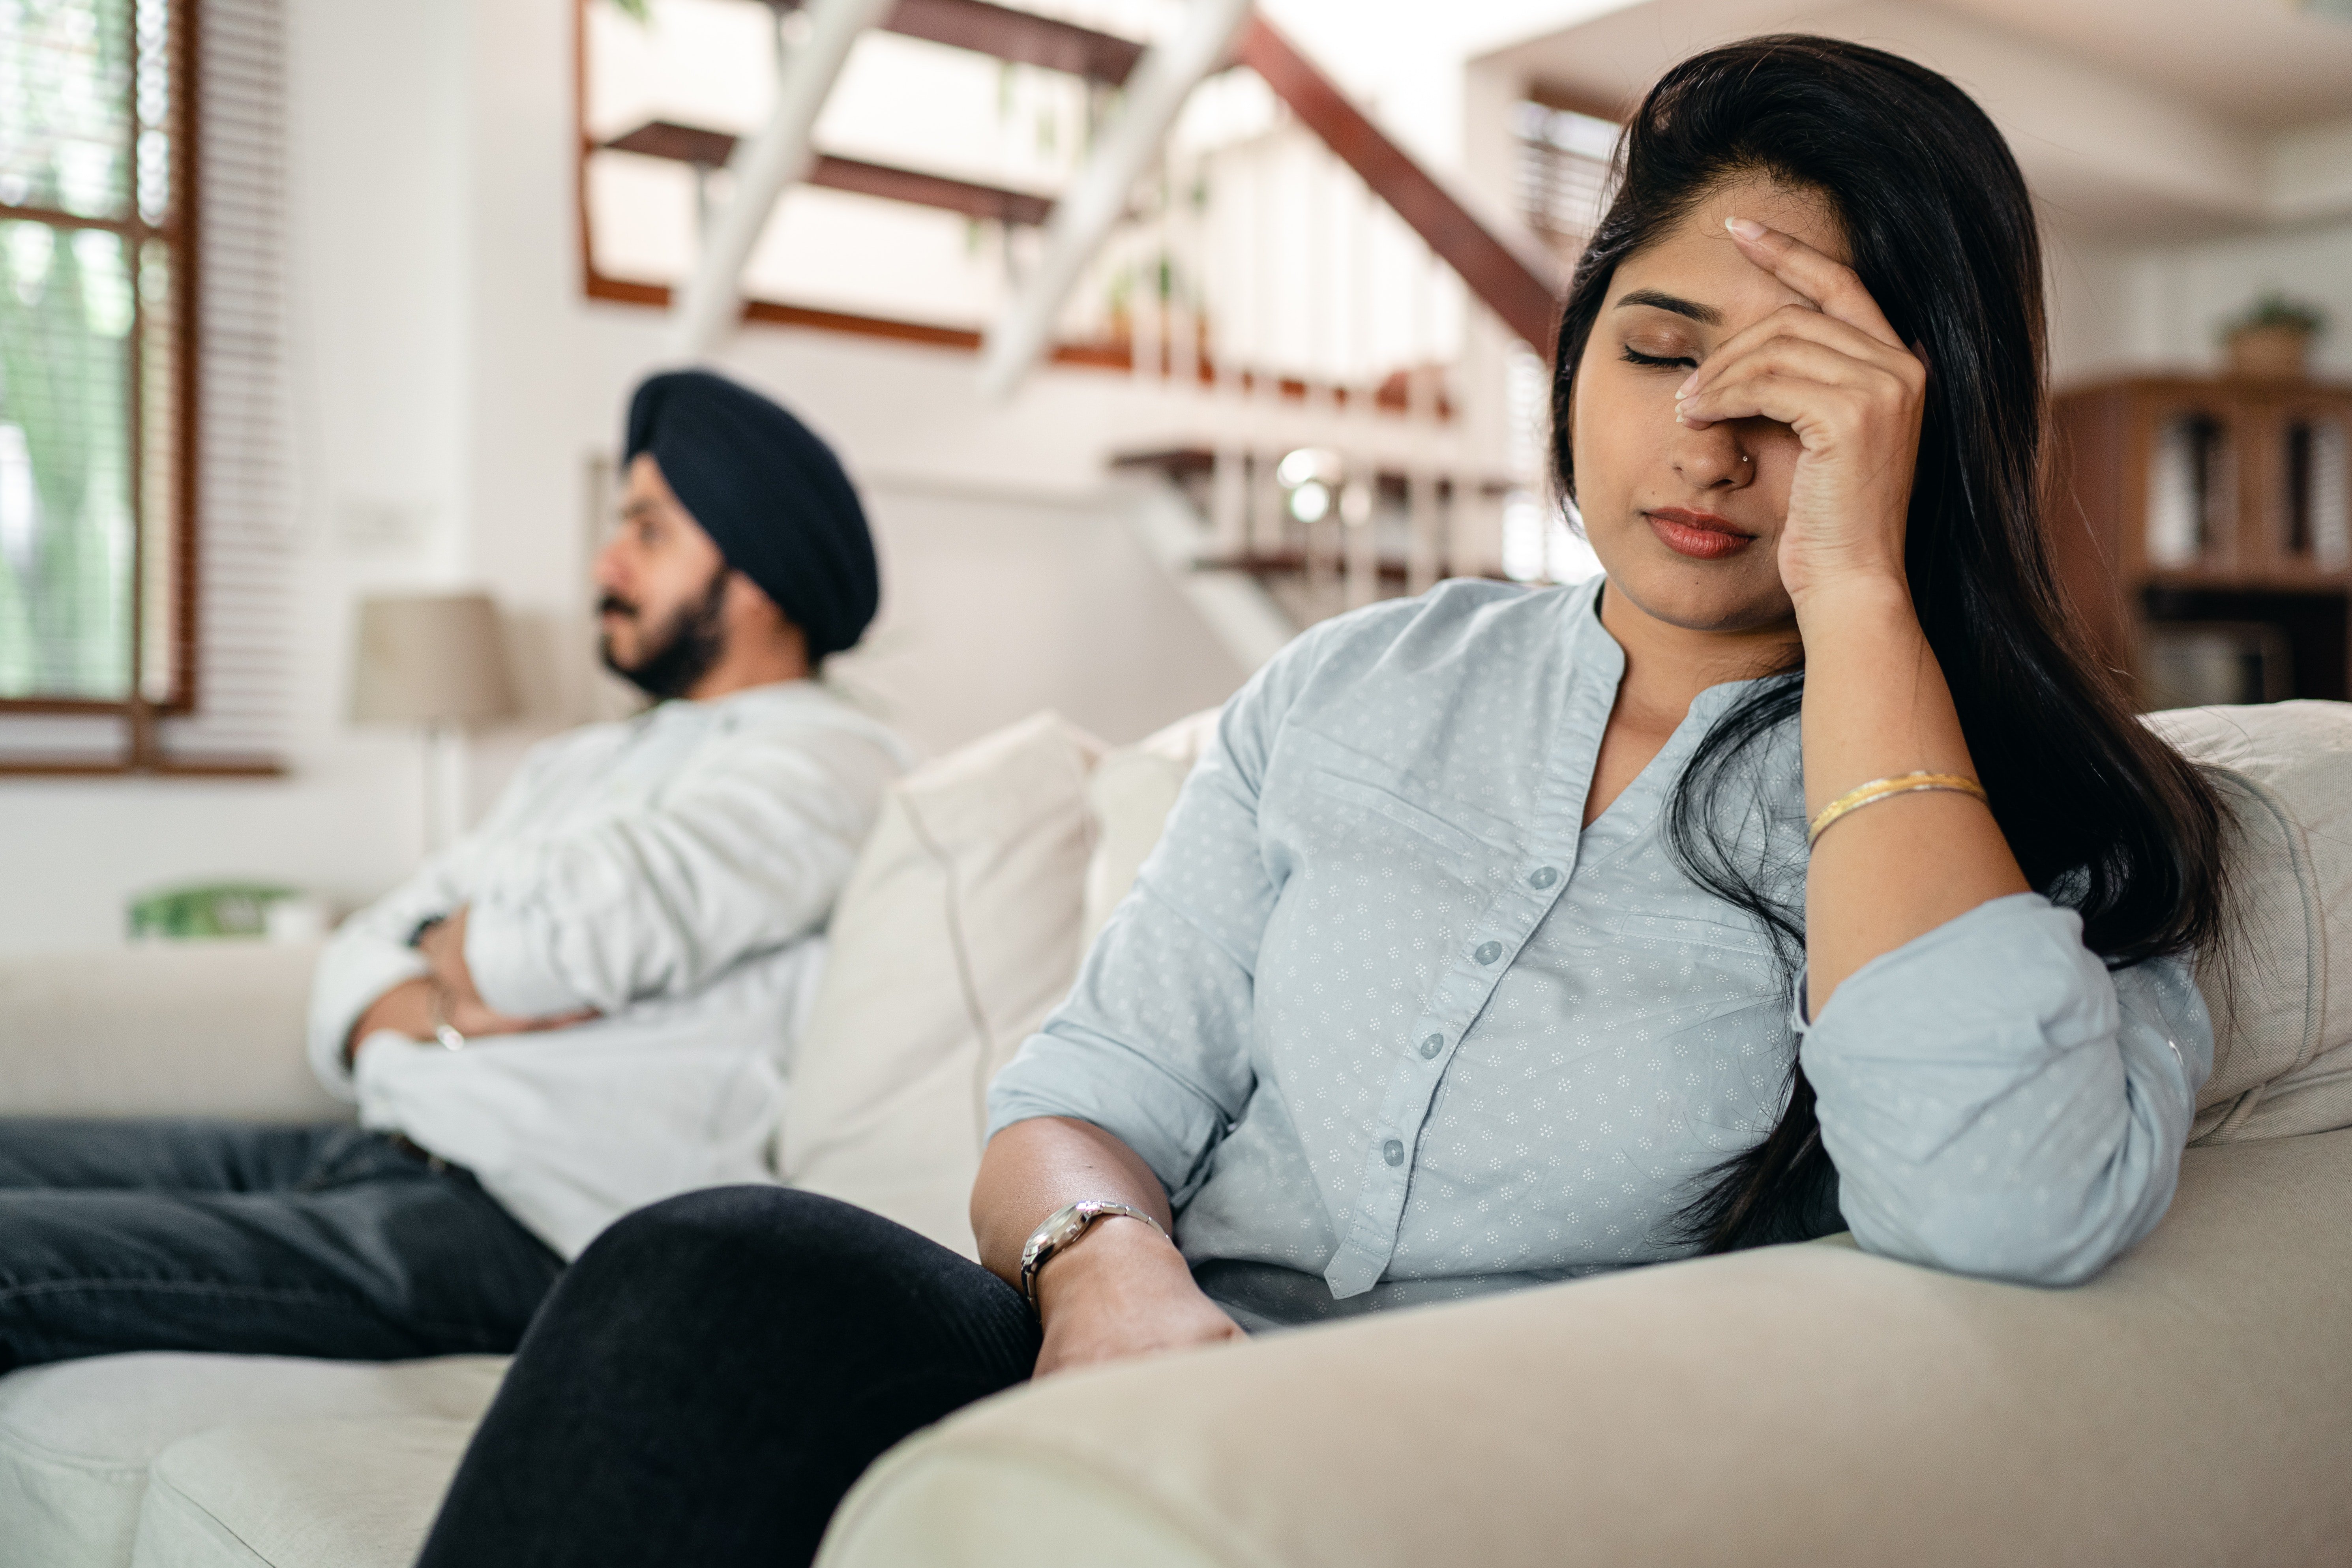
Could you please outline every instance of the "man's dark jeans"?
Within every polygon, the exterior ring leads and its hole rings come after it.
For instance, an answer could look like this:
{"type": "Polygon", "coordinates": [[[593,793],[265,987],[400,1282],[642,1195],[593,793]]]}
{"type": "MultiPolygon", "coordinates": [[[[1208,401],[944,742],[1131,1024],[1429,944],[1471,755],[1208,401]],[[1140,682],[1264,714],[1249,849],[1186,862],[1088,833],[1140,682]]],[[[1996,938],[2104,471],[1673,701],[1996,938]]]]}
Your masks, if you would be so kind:
{"type": "Polygon", "coordinates": [[[207,1122],[0,1120],[0,1369],[127,1350],[181,1350],[369,1360],[511,1351],[562,1268],[562,1260],[514,1220],[467,1174],[381,1135],[348,1127],[260,1127],[207,1122]]]}

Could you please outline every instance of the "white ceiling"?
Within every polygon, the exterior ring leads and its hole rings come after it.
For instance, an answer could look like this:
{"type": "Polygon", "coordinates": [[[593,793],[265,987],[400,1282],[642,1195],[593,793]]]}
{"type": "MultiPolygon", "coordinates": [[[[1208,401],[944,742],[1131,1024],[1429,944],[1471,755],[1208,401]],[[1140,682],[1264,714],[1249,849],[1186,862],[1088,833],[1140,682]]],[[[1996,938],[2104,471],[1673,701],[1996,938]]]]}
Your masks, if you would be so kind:
{"type": "Polygon", "coordinates": [[[2352,116],[2352,22],[2330,19],[2285,0],[1933,0],[1944,8],[1977,17],[2180,98],[2251,129],[2275,131],[2352,116]]]}
{"type": "Polygon", "coordinates": [[[2046,212],[2082,233],[2126,237],[2179,237],[2334,217],[2352,211],[2352,26],[2293,9],[2289,0],[1642,0],[1484,57],[1484,64],[1569,89],[1599,104],[1632,102],[1673,61],[1714,44],[1771,30],[1813,31],[1886,47],[1944,72],[1974,95],[2002,129],[2046,212]]]}

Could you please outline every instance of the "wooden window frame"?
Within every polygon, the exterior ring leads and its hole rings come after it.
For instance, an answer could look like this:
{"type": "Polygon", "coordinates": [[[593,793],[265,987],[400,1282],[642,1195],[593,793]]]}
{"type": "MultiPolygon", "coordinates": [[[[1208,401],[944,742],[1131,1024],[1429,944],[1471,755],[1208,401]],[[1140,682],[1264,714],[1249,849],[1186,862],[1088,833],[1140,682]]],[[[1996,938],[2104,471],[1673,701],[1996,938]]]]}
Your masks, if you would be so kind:
{"type": "MultiPolygon", "coordinates": [[[[100,230],[121,236],[132,266],[132,319],[128,336],[128,488],[132,522],[130,581],[131,655],[129,693],[121,700],[47,697],[0,698],[0,724],[12,715],[120,716],[130,722],[131,766],[153,763],[152,722],[158,718],[191,715],[196,708],[199,520],[197,512],[198,169],[199,0],[162,0],[168,6],[171,114],[170,201],[160,223],[149,224],[139,211],[134,149],[127,216],[110,220],[0,202],[0,220],[35,221],[60,230],[100,230]],[[169,247],[173,440],[171,489],[177,525],[173,531],[171,644],[167,690],[160,701],[145,696],[149,550],[153,543],[148,510],[144,322],[149,307],[136,270],[143,247],[157,240],[169,247]]],[[[0,773],[119,771],[121,765],[11,762],[0,763],[0,773]]],[[[135,107],[140,77],[135,1],[125,11],[135,36],[126,91],[135,107]]]]}

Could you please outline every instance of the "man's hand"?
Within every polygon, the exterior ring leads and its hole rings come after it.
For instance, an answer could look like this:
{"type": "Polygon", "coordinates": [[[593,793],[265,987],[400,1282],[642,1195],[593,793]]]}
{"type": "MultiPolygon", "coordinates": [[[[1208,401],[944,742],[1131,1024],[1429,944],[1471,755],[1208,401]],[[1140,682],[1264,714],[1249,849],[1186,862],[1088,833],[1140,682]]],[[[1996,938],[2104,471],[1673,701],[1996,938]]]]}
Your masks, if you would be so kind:
{"type": "Polygon", "coordinates": [[[1045,1337],[1034,1374],[1039,1377],[1100,1362],[1245,1337],[1238,1325],[1198,1289],[1180,1252],[1156,1231],[1134,1219],[1109,1215],[1097,1220],[1076,1242],[1050,1258],[1036,1276],[1045,1337]]]}
{"type": "MultiPolygon", "coordinates": [[[[432,926],[418,939],[418,950],[431,966],[430,981],[441,1002],[440,1019],[467,1038],[549,1030],[584,1022],[600,1016],[593,1008],[540,1018],[519,1017],[496,1012],[482,1001],[467,963],[464,949],[469,909],[463,907],[432,926]]],[[[435,1034],[430,1019],[420,1037],[430,1038],[435,1034]]]]}
{"type": "Polygon", "coordinates": [[[415,1040],[433,1038],[433,982],[427,977],[415,977],[394,986],[373,1001],[350,1031],[343,1045],[342,1057],[345,1067],[352,1066],[359,1045],[378,1031],[391,1029],[415,1040]]]}

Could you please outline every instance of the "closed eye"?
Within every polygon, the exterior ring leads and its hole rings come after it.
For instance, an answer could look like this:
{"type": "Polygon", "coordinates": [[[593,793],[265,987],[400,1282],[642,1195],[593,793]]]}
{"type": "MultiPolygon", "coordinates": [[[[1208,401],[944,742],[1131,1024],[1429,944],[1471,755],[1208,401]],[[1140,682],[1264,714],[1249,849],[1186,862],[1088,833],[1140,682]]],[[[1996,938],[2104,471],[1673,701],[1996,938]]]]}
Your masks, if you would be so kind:
{"type": "Polygon", "coordinates": [[[1622,356],[1625,363],[1647,368],[1682,368],[1695,371],[1697,367],[1696,361],[1689,357],[1666,357],[1645,354],[1628,345],[1622,347],[1622,356]]]}

